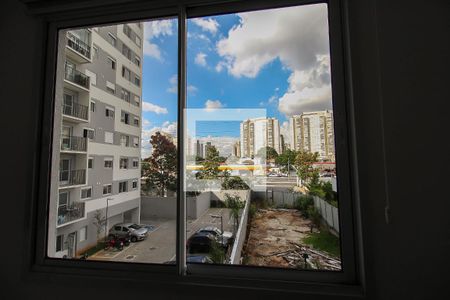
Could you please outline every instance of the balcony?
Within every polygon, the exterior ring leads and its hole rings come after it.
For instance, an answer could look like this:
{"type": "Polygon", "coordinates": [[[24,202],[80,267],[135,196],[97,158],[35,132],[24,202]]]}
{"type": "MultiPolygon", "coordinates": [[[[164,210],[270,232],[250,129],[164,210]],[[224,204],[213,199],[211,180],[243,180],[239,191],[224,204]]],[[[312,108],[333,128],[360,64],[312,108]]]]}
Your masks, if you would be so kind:
{"type": "Polygon", "coordinates": [[[64,206],[60,206],[58,209],[58,214],[57,225],[59,226],[84,218],[85,212],[85,203],[81,202],[76,202],[69,205],[64,206]]]}
{"type": "Polygon", "coordinates": [[[91,63],[91,46],[87,43],[74,33],[78,33],[81,36],[85,36],[86,40],[90,40],[90,32],[87,30],[79,30],[77,31],[70,31],[66,33],[67,38],[67,42],[66,46],[67,50],[66,53],[68,57],[80,64],[85,63],[91,63]]]}
{"type": "Polygon", "coordinates": [[[62,111],[62,112],[64,116],[68,116],[86,121],[88,121],[88,106],[87,106],[73,102],[69,104],[63,104],[62,111]]]}
{"type": "Polygon", "coordinates": [[[64,152],[86,152],[87,150],[87,139],[83,137],[71,136],[65,136],[64,134],[61,138],[61,151],[64,152]]]}
{"type": "Polygon", "coordinates": [[[77,70],[72,66],[66,63],[65,66],[65,80],[75,85],[75,87],[79,90],[85,91],[89,91],[90,83],[89,78],[90,77],[77,70]]]}
{"type": "Polygon", "coordinates": [[[87,184],[86,183],[86,171],[85,169],[82,169],[78,170],[60,170],[59,186],[62,187],[68,187],[87,184]]]}

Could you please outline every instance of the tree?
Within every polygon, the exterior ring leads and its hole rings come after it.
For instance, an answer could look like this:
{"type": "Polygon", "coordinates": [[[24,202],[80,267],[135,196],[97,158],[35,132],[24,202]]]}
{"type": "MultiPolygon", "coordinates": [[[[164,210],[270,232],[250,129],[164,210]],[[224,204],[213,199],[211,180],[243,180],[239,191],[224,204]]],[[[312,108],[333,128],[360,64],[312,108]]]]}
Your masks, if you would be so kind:
{"type": "Polygon", "coordinates": [[[222,183],[222,189],[227,190],[233,190],[231,189],[240,190],[248,190],[249,188],[249,186],[247,184],[241,177],[237,176],[225,176],[224,180],[222,183]]]}
{"type": "Polygon", "coordinates": [[[297,174],[303,183],[304,182],[309,183],[312,177],[316,174],[318,175],[318,171],[314,168],[313,163],[317,162],[318,160],[318,154],[317,152],[313,153],[304,151],[299,151],[296,156],[295,161],[295,165],[297,169],[297,174]]]}
{"type": "Polygon", "coordinates": [[[256,155],[256,157],[258,157],[264,160],[270,161],[274,161],[278,156],[278,154],[276,150],[274,148],[266,146],[267,147],[261,147],[258,151],[256,155]]]}
{"type": "Polygon", "coordinates": [[[291,167],[295,162],[297,154],[297,152],[293,150],[289,149],[288,149],[281,154],[275,159],[275,163],[280,166],[281,166],[288,171],[287,169],[289,164],[289,170],[291,167]]]}
{"type": "Polygon", "coordinates": [[[244,208],[245,204],[240,198],[239,196],[230,196],[229,194],[225,194],[225,207],[230,209],[230,217],[233,218],[234,227],[234,231],[236,231],[238,227],[239,217],[240,210],[244,208]]]}
{"type": "Polygon", "coordinates": [[[144,161],[142,169],[142,175],[148,179],[146,185],[157,190],[158,195],[164,197],[168,190],[176,191],[177,179],[177,153],[176,146],[165,136],[158,132],[157,132],[151,136],[150,144],[151,143],[153,150],[152,155],[144,161]]]}
{"type": "Polygon", "coordinates": [[[215,146],[212,145],[207,148],[205,158],[203,162],[202,161],[203,169],[198,172],[197,174],[197,178],[202,179],[215,179],[219,176],[220,170],[219,171],[220,161],[219,153],[217,150],[215,146]]]}

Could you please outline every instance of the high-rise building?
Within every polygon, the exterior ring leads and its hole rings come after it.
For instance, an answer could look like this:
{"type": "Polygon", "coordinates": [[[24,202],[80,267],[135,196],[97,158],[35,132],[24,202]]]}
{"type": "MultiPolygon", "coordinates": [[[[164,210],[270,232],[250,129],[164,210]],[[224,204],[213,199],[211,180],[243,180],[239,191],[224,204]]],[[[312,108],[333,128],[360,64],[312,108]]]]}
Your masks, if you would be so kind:
{"type": "Polygon", "coordinates": [[[196,156],[202,158],[204,157],[204,153],[203,148],[204,147],[203,143],[200,142],[200,140],[197,140],[196,145],[196,156]]]}
{"type": "Polygon", "coordinates": [[[333,161],[335,160],[333,113],[329,109],[324,111],[306,112],[299,115],[295,115],[290,118],[289,130],[291,137],[291,145],[292,149],[297,151],[300,150],[311,152],[319,152],[319,159],[325,159],[333,161]]]}
{"type": "Polygon", "coordinates": [[[237,141],[233,146],[233,152],[232,154],[237,157],[241,157],[241,145],[240,141],[237,141]]]}
{"type": "Polygon", "coordinates": [[[279,153],[281,152],[280,135],[280,130],[279,121],[275,118],[257,118],[253,119],[248,119],[240,123],[240,137],[241,157],[254,157],[261,148],[268,147],[274,148],[279,153]]]}
{"type": "Polygon", "coordinates": [[[55,106],[52,165],[52,180],[50,206],[48,253],[51,257],[75,257],[96,244],[98,239],[103,239],[114,224],[122,222],[140,222],[140,155],[142,78],[143,36],[143,23],[132,23],[88,29],[71,30],[59,36],[57,78],[55,93],[55,106]]]}

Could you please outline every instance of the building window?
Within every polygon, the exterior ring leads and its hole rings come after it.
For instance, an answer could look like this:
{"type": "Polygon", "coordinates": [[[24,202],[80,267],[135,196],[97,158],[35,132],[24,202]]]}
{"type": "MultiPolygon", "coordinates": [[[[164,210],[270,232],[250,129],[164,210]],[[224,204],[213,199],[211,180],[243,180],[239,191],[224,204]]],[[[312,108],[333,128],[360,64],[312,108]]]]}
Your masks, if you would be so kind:
{"type": "Polygon", "coordinates": [[[127,192],[128,190],[128,182],[126,181],[121,181],[123,182],[119,182],[119,193],[127,192]]]}
{"type": "Polygon", "coordinates": [[[130,81],[131,77],[131,72],[130,70],[123,66],[122,67],[122,77],[130,81]]]}
{"type": "Polygon", "coordinates": [[[79,242],[83,242],[83,241],[87,240],[87,226],[82,227],[79,231],[79,242]]]}
{"type": "Polygon", "coordinates": [[[114,118],[114,109],[115,108],[107,107],[105,109],[105,116],[108,118],[114,118]]]}
{"type": "Polygon", "coordinates": [[[139,87],[140,85],[140,77],[136,75],[135,76],[134,81],[135,82],[133,83],[139,87]]]}
{"type": "Polygon", "coordinates": [[[109,43],[115,47],[116,47],[117,41],[117,39],[112,33],[108,32],[108,35],[107,39],[109,43]]]}
{"type": "Polygon", "coordinates": [[[115,94],[115,84],[108,81],[106,81],[106,90],[111,93],[114,94],[115,94]]]}
{"type": "Polygon", "coordinates": [[[130,101],[131,95],[130,91],[127,90],[122,88],[121,93],[121,98],[125,101],[129,103],[130,101]]]}
{"type": "Polygon", "coordinates": [[[137,159],[133,159],[133,168],[138,168],[139,166],[139,160],[137,159]]]}
{"type": "Polygon", "coordinates": [[[120,158],[120,162],[119,167],[121,169],[127,169],[128,167],[128,158],[120,158]]]}
{"type": "Polygon", "coordinates": [[[129,147],[130,145],[130,137],[126,135],[121,135],[121,145],[124,146],[129,147]]]}
{"type": "Polygon", "coordinates": [[[139,137],[133,137],[133,146],[137,148],[138,146],[139,148],[139,137]]]}
{"type": "Polygon", "coordinates": [[[131,36],[131,28],[126,24],[124,24],[123,27],[123,33],[130,38],[131,36]]]}
{"type": "Polygon", "coordinates": [[[92,48],[93,48],[93,58],[98,59],[98,48],[95,44],[92,48]]]}
{"type": "Polygon", "coordinates": [[[95,131],[94,129],[90,129],[87,128],[83,129],[83,137],[90,139],[88,140],[93,140],[95,137],[95,131]]]}
{"type": "Polygon", "coordinates": [[[130,124],[130,117],[129,113],[122,111],[121,114],[121,122],[125,123],[126,124],[130,124]]]}
{"type": "Polygon", "coordinates": [[[133,61],[137,66],[140,66],[141,62],[139,56],[135,55],[133,61]]]}
{"type": "Polygon", "coordinates": [[[80,197],[82,200],[91,198],[92,196],[92,187],[86,187],[88,188],[83,188],[81,189],[81,193],[80,197]]]}
{"type": "Polygon", "coordinates": [[[113,144],[114,142],[114,134],[111,132],[109,132],[105,131],[105,143],[113,144]]]}
{"type": "Polygon", "coordinates": [[[140,37],[136,36],[136,37],[135,41],[138,46],[141,47],[141,41],[140,37]]]}
{"type": "Polygon", "coordinates": [[[132,187],[133,189],[137,189],[138,183],[138,181],[137,180],[133,180],[132,183],[132,187]]]}
{"type": "Polygon", "coordinates": [[[96,103],[91,101],[90,104],[90,108],[91,112],[95,112],[96,108],[96,103]]]}
{"type": "Polygon", "coordinates": [[[89,159],[88,157],[88,168],[90,169],[94,168],[93,167],[94,158],[90,157],[89,159]]]}
{"type": "Polygon", "coordinates": [[[112,193],[112,184],[107,184],[103,186],[103,195],[107,195],[112,193]]]}
{"type": "Polygon", "coordinates": [[[138,117],[134,117],[133,123],[135,127],[136,126],[139,127],[139,118],[138,117]]]}
{"type": "Polygon", "coordinates": [[[134,104],[139,107],[140,105],[140,97],[136,95],[134,97],[134,104]]]}
{"type": "Polygon", "coordinates": [[[96,79],[97,77],[95,73],[90,71],[86,69],[85,72],[86,75],[89,76],[91,85],[96,85],[96,79]]]}
{"type": "Polygon", "coordinates": [[[131,60],[131,50],[124,44],[122,44],[122,54],[129,60],[131,60]]]}
{"type": "Polygon", "coordinates": [[[63,251],[64,235],[58,235],[56,238],[56,252],[58,252],[63,251]]]}
{"type": "Polygon", "coordinates": [[[116,68],[116,60],[113,58],[109,56],[107,58],[107,63],[109,67],[110,65],[111,69],[115,70],[116,68]]]}
{"type": "Polygon", "coordinates": [[[104,168],[113,168],[113,158],[105,158],[104,161],[104,168]]]}

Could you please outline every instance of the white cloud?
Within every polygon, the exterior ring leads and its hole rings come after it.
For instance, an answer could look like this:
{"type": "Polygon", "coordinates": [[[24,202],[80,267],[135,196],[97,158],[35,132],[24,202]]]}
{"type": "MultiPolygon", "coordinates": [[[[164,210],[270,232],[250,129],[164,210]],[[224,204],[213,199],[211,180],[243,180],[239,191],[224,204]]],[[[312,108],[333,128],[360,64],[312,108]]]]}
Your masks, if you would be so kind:
{"type": "Polygon", "coordinates": [[[153,112],[157,114],[167,114],[168,112],[167,108],[165,108],[149,102],[143,101],[142,106],[142,110],[146,112],[153,112]]]}
{"type": "Polygon", "coordinates": [[[195,58],[195,63],[201,66],[205,66],[207,65],[206,60],[206,56],[208,56],[204,53],[201,52],[197,54],[195,58]]]}
{"type": "MultiPolygon", "coordinates": [[[[227,36],[219,41],[216,46],[218,54],[223,58],[216,66],[216,71],[220,72],[224,68],[233,76],[237,78],[244,77],[255,78],[266,65],[277,59],[281,62],[284,68],[292,72],[288,80],[289,87],[286,93],[279,98],[279,110],[287,115],[297,114],[304,111],[329,109],[331,105],[331,93],[327,13],[326,4],[316,4],[296,8],[282,9],[237,14],[240,18],[240,23],[231,28],[227,36]]],[[[268,103],[275,103],[276,98],[271,98],[268,103]]],[[[280,89],[276,88],[275,93],[280,89]]]]}
{"type": "Polygon", "coordinates": [[[280,129],[280,134],[282,134],[284,138],[285,143],[290,143],[289,125],[289,122],[287,121],[285,121],[281,124],[280,129]]]}
{"type": "Polygon", "coordinates": [[[173,34],[174,20],[158,20],[154,21],[144,22],[144,38],[143,49],[144,55],[150,56],[155,58],[162,61],[161,52],[158,46],[154,43],[152,43],[152,40],[161,36],[169,36],[173,34]]]}
{"type": "Polygon", "coordinates": [[[195,94],[198,90],[198,88],[193,85],[188,85],[187,88],[187,92],[191,94],[195,94]]]}
{"type": "Polygon", "coordinates": [[[149,132],[149,137],[156,132],[159,131],[163,132],[168,133],[175,137],[177,132],[177,122],[172,122],[166,121],[160,126],[156,126],[150,129],[149,132]]]}
{"type": "Polygon", "coordinates": [[[146,127],[150,126],[151,124],[151,122],[147,119],[143,119],[143,126],[146,127]]]}
{"type": "MultiPolygon", "coordinates": [[[[176,94],[178,93],[177,78],[177,74],[174,74],[169,80],[170,86],[167,90],[167,92],[171,93],[176,94]]],[[[192,85],[188,85],[187,88],[187,93],[196,95],[195,94],[198,90],[198,88],[196,86],[192,85]]]]}
{"type": "Polygon", "coordinates": [[[217,109],[223,108],[225,106],[219,101],[221,100],[207,100],[205,103],[205,108],[207,111],[211,111],[217,109]]]}
{"type": "Polygon", "coordinates": [[[207,31],[213,34],[214,34],[217,32],[219,25],[219,24],[215,19],[211,18],[194,18],[196,19],[192,19],[193,23],[200,27],[203,31],[207,31]]]}

